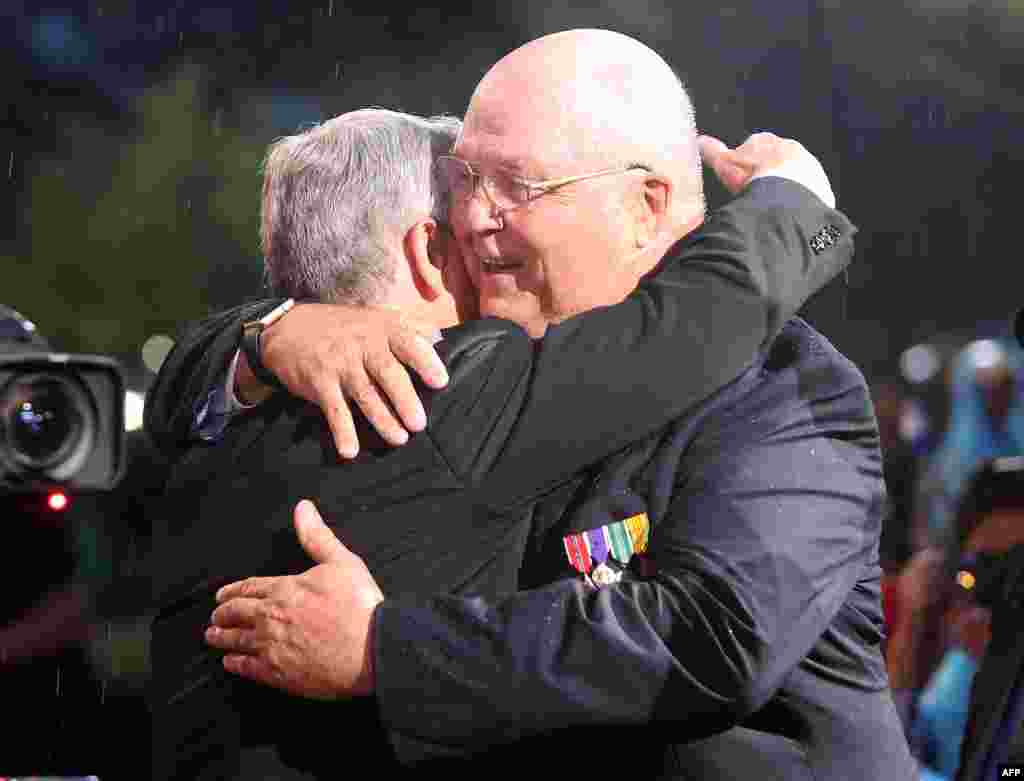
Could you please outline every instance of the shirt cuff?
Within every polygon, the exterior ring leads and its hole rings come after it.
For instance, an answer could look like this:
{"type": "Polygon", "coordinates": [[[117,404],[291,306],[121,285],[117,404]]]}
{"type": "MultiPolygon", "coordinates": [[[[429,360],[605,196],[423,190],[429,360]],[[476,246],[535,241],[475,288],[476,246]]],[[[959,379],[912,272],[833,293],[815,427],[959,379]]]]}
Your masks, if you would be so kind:
{"type": "Polygon", "coordinates": [[[192,430],[193,435],[206,442],[215,442],[219,440],[231,419],[236,415],[258,405],[242,403],[233,392],[239,352],[237,351],[228,368],[225,381],[217,383],[203,396],[197,401],[194,412],[192,430]]]}
{"type": "Polygon", "coordinates": [[[199,439],[206,442],[215,442],[219,440],[231,416],[226,411],[227,403],[225,398],[223,385],[218,384],[197,400],[194,410],[192,434],[199,439]]]}
{"type": "Polygon", "coordinates": [[[752,181],[759,178],[770,177],[778,177],[788,179],[802,185],[811,191],[831,209],[836,209],[836,199],[826,174],[817,161],[797,160],[791,160],[769,169],[762,171],[751,178],[752,181]]]}

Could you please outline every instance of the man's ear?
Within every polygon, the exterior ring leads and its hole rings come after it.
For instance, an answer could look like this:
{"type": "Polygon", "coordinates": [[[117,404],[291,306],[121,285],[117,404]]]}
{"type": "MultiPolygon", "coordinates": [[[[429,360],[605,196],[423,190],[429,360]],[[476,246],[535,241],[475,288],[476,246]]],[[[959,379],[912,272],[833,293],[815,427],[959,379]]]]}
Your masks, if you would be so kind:
{"type": "Polygon", "coordinates": [[[657,176],[649,175],[644,178],[635,194],[634,207],[634,225],[635,241],[637,249],[643,249],[657,240],[665,231],[670,229],[669,223],[672,200],[672,185],[668,180],[657,176]]]}
{"type": "Polygon", "coordinates": [[[424,300],[432,302],[446,292],[443,279],[445,257],[442,233],[444,229],[432,219],[428,218],[417,222],[406,232],[403,242],[404,255],[419,293],[424,300]]]}

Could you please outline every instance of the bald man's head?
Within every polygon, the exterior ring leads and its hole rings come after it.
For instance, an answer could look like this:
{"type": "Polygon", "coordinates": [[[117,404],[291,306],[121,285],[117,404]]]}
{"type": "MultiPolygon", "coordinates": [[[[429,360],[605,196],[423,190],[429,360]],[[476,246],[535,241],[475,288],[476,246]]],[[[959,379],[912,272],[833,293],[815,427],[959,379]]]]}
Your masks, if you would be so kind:
{"type": "Polygon", "coordinates": [[[701,167],[693,105],[678,76],[659,54],[633,38],[609,30],[583,29],[556,33],[531,41],[505,56],[489,70],[474,92],[466,117],[467,131],[474,123],[481,127],[511,124],[544,135],[553,166],[562,163],[568,173],[640,162],[672,180],[675,191],[673,207],[684,220],[704,207],[701,167]]]}
{"type": "Polygon", "coordinates": [[[678,78],[662,58],[643,44],[619,34],[600,30],[576,30],[543,37],[510,53],[489,70],[474,93],[453,155],[462,160],[449,167],[453,193],[462,193],[451,206],[452,224],[471,275],[478,283],[481,313],[515,320],[536,337],[550,324],[585,310],[621,301],[674,243],[704,220],[700,159],[691,104],[678,78]]]}

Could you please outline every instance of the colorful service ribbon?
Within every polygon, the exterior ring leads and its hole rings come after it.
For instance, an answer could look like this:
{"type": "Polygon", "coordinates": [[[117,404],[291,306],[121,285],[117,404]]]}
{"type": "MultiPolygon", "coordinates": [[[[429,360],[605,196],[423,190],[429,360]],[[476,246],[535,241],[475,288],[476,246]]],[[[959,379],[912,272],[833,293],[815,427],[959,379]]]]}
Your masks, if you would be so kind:
{"type": "Polygon", "coordinates": [[[602,527],[568,535],[563,538],[563,543],[570,565],[583,575],[588,575],[593,568],[604,563],[610,556],[623,565],[627,565],[633,554],[646,552],[649,540],[649,523],[646,513],[641,513],[602,527]]]}

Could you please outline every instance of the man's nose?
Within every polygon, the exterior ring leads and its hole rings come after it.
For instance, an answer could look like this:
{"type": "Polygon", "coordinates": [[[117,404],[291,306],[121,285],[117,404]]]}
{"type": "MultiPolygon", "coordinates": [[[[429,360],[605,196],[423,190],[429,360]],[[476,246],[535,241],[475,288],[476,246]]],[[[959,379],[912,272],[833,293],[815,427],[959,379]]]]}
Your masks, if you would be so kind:
{"type": "Polygon", "coordinates": [[[493,204],[481,187],[478,187],[472,196],[455,207],[466,231],[477,234],[494,232],[502,229],[504,222],[501,213],[493,204]]]}

